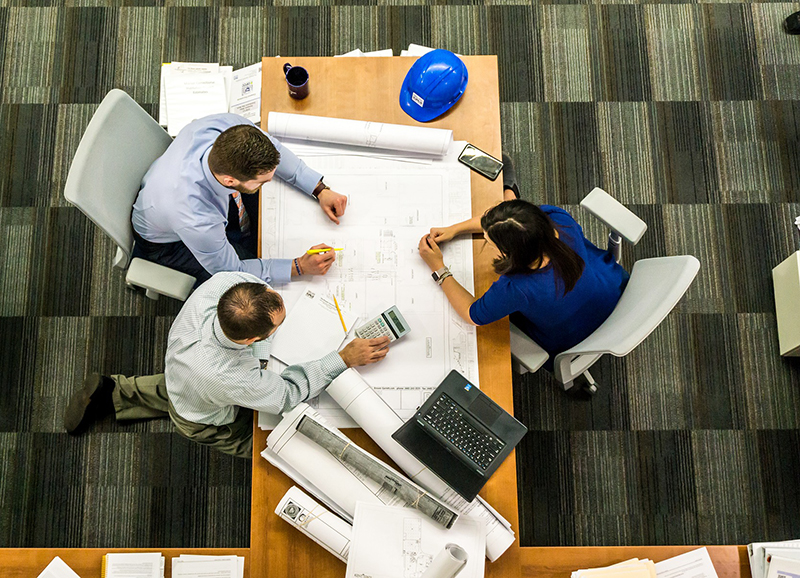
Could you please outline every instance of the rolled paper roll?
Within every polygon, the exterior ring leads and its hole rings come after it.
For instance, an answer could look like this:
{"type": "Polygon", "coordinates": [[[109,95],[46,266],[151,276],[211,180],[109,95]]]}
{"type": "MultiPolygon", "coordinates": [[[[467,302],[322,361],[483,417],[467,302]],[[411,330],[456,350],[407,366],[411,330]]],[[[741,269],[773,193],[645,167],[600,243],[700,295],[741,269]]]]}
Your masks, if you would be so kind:
{"type": "Polygon", "coordinates": [[[466,551],[456,544],[448,543],[437,555],[422,575],[421,578],[453,578],[463,570],[468,560],[468,555],[466,551]]]}

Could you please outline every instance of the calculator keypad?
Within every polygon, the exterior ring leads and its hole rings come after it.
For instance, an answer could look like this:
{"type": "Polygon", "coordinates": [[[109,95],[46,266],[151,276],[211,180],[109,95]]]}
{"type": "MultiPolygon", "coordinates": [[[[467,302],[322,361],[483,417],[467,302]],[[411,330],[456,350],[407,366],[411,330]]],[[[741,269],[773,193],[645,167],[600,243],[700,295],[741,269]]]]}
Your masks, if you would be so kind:
{"type": "Polygon", "coordinates": [[[357,337],[365,339],[371,339],[386,336],[388,336],[392,342],[396,339],[393,332],[387,325],[381,315],[355,331],[357,337]]]}

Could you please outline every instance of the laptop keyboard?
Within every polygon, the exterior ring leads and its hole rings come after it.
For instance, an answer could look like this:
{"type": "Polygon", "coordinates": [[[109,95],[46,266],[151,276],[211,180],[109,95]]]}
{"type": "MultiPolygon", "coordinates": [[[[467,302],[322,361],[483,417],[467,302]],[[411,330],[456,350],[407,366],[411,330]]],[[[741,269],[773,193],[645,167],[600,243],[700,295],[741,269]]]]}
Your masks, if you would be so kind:
{"type": "Polygon", "coordinates": [[[441,394],[431,407],[419,417],[467,456],[482,469],[486,470],[504,446],[503,442],[492,434],[482,432],[474,426],[464,417],[465,411],[445,394],[441,394]]]}

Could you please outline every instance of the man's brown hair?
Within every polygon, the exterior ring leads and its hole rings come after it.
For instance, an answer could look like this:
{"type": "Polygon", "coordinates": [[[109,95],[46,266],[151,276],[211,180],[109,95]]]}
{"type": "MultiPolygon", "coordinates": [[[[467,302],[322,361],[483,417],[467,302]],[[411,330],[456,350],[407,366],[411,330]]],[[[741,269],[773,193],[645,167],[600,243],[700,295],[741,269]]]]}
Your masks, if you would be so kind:
{"type": "Polygon", "coordinates": [[[230,287],[220,298],[217,308],[217,313],[221,328],[227,337],[232,340],[239,341],[255,338],[265,338],[275,327],[273,316],[284,308],[283,301],[279,294],[261,283],[243,282],[230,287]]]}
{"type": "Polygon", "coordinates": [[[240,181],[248,181],[254,179],[259,175],[270,172],[277,167],[280,161],[280,154],[267,135],[253,125],[237,125],[227,129],[216,138],[208,157],[209,167],[214,174],[230,176],[240,181]]]}

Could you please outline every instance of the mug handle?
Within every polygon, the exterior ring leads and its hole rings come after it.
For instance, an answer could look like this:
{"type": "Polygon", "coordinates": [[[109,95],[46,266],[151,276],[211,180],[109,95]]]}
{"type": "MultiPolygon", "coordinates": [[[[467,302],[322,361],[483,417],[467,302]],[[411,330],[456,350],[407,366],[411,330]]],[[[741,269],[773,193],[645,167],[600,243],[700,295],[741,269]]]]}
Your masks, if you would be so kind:
{"type": "Polygon", "coordinates": [[[283,65],[283,70],[285,75],[287,75],[289,70],[292,68],[292,65],[288,62],[283,65]]]}

